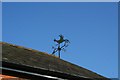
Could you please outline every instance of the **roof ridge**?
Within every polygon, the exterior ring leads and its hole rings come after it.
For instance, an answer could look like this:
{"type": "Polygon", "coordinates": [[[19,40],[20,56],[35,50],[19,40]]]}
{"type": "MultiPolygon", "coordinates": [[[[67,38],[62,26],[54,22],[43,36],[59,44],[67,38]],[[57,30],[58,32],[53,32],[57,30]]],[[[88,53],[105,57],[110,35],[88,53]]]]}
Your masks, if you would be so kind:
{"type": "MultiPolygon", "coordinates": [[[[41,52],[41,51],[30,48],[24,47],[25,46],[20,46],[15,44],[4,42],[0,42],[0,44],[6,44],[13,47],[20,48],[25,49],[23,50],[28,50],[34,52],[41,52]]],[[[57,56],[49,54],[50,53],[42,52],[43,53],[47,55],[52,56],[58,58],[57,56]]]]}

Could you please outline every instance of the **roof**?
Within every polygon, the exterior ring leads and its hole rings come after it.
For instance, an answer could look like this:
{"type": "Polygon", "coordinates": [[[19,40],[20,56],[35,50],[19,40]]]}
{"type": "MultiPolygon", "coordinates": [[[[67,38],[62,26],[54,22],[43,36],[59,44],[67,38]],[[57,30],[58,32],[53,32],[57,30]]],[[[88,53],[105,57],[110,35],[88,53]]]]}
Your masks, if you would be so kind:
{"type": "Polygon", "coordinates": [[[106,78],[98,74],[84,68],[79,66],[66,61],[59,58],[51,55],[52,54],[47,54],[47,53],[35,50],[28,48],[23,47],[11,44],[3,42],[0,43],[1,45],[2,43],[2,60],[3,62],[12,63],[14,64],[27,66],[38,69],[42,69],[44,70],[56,72],[60,73],[69,74],[75,76],[89,78],[98,79],[98,78],[102,79],[100,78],[106,78]]]}

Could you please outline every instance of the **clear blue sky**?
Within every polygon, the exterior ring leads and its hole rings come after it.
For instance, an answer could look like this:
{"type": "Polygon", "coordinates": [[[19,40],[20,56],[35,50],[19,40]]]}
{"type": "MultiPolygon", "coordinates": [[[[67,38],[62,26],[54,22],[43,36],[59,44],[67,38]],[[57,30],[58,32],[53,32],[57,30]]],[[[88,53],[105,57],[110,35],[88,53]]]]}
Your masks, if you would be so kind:
{"type": "Polygon", "coordinates": [[[2,2],[0,2],[0,33],[1,37],[0,35],[0,41],[2,41],[2,2]]]}
{"type": "Polygon", "coordinates": [[[76,3],[46,3],[40,2],[42,3],[3,3],[3,41],[6,42],[15,44],[30,48],[31,48],[45,52],[50,53],[52,52],[52,45],[54,45],[53,39],[58,37],[59,34],[63,34],[65,37],[71,41],[71,43],[68,48],[66,52],[62,52],[61,57],[65,60],[73,63],[93,71],[97,73],[110,78],[114,78],[118,77],[118,11],[118,7],[117,3],[107,3],[109,2],[103,3],[92,3],[94,2],[88,3],[82,3],[84,2],[76,3]]]}

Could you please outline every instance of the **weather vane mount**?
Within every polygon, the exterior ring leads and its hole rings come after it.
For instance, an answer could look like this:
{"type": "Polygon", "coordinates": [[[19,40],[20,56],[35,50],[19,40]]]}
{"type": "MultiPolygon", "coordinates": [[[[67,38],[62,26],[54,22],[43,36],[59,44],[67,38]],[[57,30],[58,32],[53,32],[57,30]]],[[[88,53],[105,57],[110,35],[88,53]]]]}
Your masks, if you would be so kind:
{"type": "Polygon", "coordinates": [[[70,42],[68,39],[64,39],[64,36],[63,35],[59,35],[60,39],[58,40],[54,39],[54,43],[55,41],[57,43],[54,48],[54,46],[52,47],[53,49],[52,55],[53,55],[57,52],[58,52],[58,56],[60,59],[60,54],[61,50],[65,51],[65,48],[68,47],[68,46],[70,42]]]}

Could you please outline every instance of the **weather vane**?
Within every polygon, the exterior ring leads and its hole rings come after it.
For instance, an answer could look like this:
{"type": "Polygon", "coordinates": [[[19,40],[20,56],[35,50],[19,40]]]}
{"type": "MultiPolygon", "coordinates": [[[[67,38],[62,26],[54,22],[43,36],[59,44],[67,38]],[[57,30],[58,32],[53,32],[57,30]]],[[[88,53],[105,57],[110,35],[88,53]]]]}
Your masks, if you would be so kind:
{"type": "Polygon", "coordinates": [[[54,48],[54,46],[52,47],[53,49],[52,55],[53,55],[57,52],[58,52],[58,56],[60,59],[60,54],[61,50],[65,51],[65,48],[69,46],[67,45],[71,42],[67,39],[66,38],[65,40],[63,35],[59,35],[60,39],[59,40],[53,39],[55,40],[53,41],[57,43],[54,48]]]}

